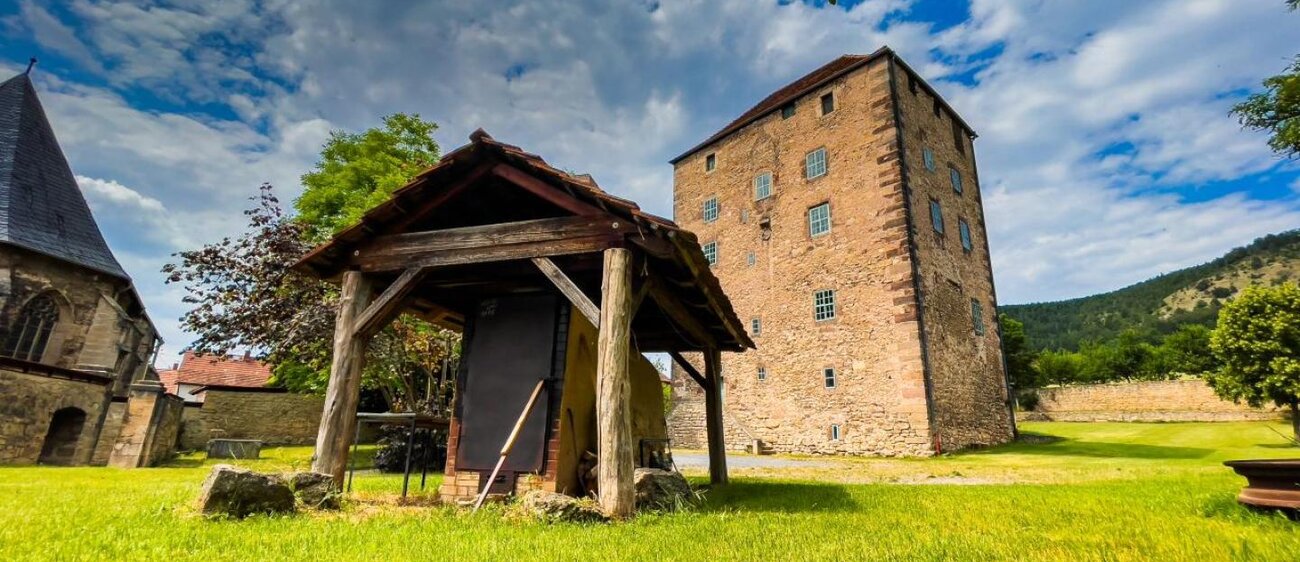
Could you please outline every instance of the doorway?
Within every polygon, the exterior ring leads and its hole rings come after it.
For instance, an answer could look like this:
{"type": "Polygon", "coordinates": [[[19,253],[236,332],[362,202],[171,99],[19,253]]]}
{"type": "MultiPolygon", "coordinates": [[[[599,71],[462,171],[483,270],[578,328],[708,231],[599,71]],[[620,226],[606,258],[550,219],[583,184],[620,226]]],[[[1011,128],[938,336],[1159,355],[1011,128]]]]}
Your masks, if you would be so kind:
{"type": "Polygon", "coordinates": [[[85,424],[86,414],[83,410],[75,407],[68,407],[56,411],[52,416],[49,428],[44,441],[38,462],[42,464],[69,465],[74,463],[78,442],[85,424]]]}

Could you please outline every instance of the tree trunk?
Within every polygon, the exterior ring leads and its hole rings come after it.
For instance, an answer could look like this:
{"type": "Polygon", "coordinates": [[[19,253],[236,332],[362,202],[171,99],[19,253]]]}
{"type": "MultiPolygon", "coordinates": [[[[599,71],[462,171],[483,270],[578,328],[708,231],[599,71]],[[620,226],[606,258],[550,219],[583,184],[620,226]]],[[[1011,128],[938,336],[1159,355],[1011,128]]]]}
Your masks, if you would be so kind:
{"type": "Polygon", "coordinates": [[[630,327],[633,314],[631,288],[631,255],[628,249],[612,248],[604,251],[604,263],[597,357],[597,397],[599,502],[603,511],[612,518],[621,519],[630,517],[634,510],[633,474],[634,470],[631,418],[631,385],[628,367],[630,348],[630,327]]]}
{"type": "Polygon", "coordinates": [[[705,351],[705,377],[708,384],[704,389],[706,412],[706,432],[709,461],[710,483],[717,485],[727,484],[728,478],[726,462],[722,396],[723,386],[720,352],[714,347],[705,351]]]}
{"type": "Polygon", "coordinates": [[[1296,400],[1292,400],[1291,405],[1291,420],[1293,432],[1293,437],[1296,441],[1300,445],[1300,401],[1296,400]]]}
{"type": "Polygon", "coordinates": [[[347,465],[348,449],[354,436],[362,372],[367,338],[354,335],[354,322],[370,301],[370,282],[358,271],[348,271],[344,273],[335,330],[330,376],[324,408],[318,434],[312,467],[312,471],[333,475],[336,487],[342,488],[347,465]]]}

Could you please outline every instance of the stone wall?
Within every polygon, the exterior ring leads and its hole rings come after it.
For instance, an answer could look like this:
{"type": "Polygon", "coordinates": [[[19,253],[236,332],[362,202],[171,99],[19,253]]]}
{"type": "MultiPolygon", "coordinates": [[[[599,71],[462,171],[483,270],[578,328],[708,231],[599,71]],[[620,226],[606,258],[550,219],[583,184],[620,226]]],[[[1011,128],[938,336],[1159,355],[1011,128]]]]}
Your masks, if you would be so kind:
{"type": "Polygon", "coordinates": [[[104,420],[103,426],[100,431],[100,436],[93,455],[90,461],[90,465],[101,466],[107,464],[115,443],[120,435],[123,423],[126,417],[127,403],[126,398],[116,398],[108,404],[108,412],[104,420]]]}
{"type": "Polygon", "coordinates": [[[1218,398],[1203,380],[1187,379],[1185,380],[1098,384],[1046,388],[1037,390],[1038,403],[1034,410],[1019,414],[1025,420],[1089,422],[1094,421],[1233,421],[1282,419],[1286,415],[1282,410],[1272,407],[1258,409],[1218,398]]]}
{"type": "Polygon", "coordinates": [[[0,367],[0,434],[0,464],[32,464],[38,462],[54,413],[65,408],[76,408],[84,412],[85,416],[71,464],[85,464],[90,461],[110,397],[107,386],[111,381],[76,380],[58,376],[55,369],[41,370],[41,366],[33,365],[30,371],[24,372],[7,363],[0,367]]]}
{"type": "Polygon", "coordinates": [[[912,243],[917,258],[921,308],[919,319],[924,330],[933,416],[935,448],[946,450],[1007,442],[1014,436],[997,320],[993,280],[973,145],[963,124],[936,99],[932,92],[901,65],[895,65],[895,90],[899,108],[912,243]],[[942,232],[937,231],[931,213],[931,202],[940,203],[942,232]],[[970,250],[963,245],[960,224],[969,226],[970,250]],[[952,171],[958,173],[959,183],[953,181],[952,171]]]}
{"type": "Polygon", "coordinates": [[[180,432],[180,448],[188,450],[204,449],[209,438],[256,439],[271,445],[301,445],[314,443],[323,409],[323,398],[319,396],[254,389],[227,390],[209,389],[202,407],[187,406],[182,416],[183,426],[180,432]]]}

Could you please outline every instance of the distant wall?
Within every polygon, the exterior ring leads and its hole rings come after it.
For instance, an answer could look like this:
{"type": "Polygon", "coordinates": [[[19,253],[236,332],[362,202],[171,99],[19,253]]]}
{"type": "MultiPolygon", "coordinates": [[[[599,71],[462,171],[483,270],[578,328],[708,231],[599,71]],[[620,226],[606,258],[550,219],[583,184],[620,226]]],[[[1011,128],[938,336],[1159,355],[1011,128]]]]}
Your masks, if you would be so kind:
{"type": "Polygon", "coordinates": [[[1154,381],[1065,386],[1036,390],[1039,400],[1035,410],[1017,413],[1020,419],[1046,421],[1229,421],[1282,419],[1283,412],[1275,408],[1254,408],[1219,399],[1202,379],[1154,381]]]}
{"type": "Polygon", "coordinates": [[[226,390],[208,389],[202,406],[187,405],[182,416],[180,447],[184,449],[204,449],[209,438],[256,439],[272,445],[298,445],[314,443],[323,409],[323,398],[319,396],[260,390],[226,390]]]}

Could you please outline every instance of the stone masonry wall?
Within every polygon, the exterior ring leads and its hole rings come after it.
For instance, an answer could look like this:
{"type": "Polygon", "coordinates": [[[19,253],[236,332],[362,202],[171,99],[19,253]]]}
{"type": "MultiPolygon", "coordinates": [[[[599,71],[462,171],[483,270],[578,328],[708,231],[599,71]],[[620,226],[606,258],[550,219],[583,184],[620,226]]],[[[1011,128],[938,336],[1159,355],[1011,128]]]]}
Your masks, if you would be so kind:
{"type": "Polygon", "coordinates": [[[80,408],[85,414],[85,422],[79,437],[73,464],[87,464],[95,448],[95,441],[109,398],[105,384],[64,379],[0,368],[0,434],[0,464],[33,464],[37,462],[54,412],[67,407],[80,408]]]}
{"type": "Polygon", "coordinates": [[[981,188],[977,178],[973,146],[964,127],[934,96],[899,64],[895,70],[897,98],[900,110],[912,227],[921,287],[921,320],[926,335],[936,447],[945,450],[1007,442],[1014,436],[996,316],[996,303],[982,207],[981,188]],[[943,233],[936,231],[931,214],[931,201],[938,201],[942,210],[943,233]],[[959,231],[962,223],[969,225],[971,249],[964,249],[959,231]],[[961,192],[954,187],[952,170],[960,175],[961,192]],[[979,302],[980,318],[973,312],[972,300],[979,302]],[[932,152],[931,166],[927,166],[925,150],[932,152]]]}
{"type": "Polygon", "coordinates": [[[1219,399],[1202,379],[1151,381],[1070,386],[1038,389],[1038,403],[1033,411],[1021,413],[1022,418],[1034,420],[1088,422],[1099,421],[1224,421],[1275,420],[1284,418],[1287,413],[1274,407],[1256,408],[1219,399]]]}
{"type": "MultiPolygon", "coordinates": [[[[675,167],[674,220],[697,234],[702,243],[718,242],[718,262],[713,268],[747,328],[755,318],[762,323],[754,351],[723,355],[723,400],[729,449],[741,449],[757,437],[771,450],[785,452],[897,455],[932,455],[910,259],[886,60],[880,59],[797,99],[795,115],[785,119],[778,110],[678,162],[675,167]],[[807,215],[810,207],[829,202],[832,227],[828,234],[810,237],[807,215]],[[814,291],[835,289],[836,318],[822,321],[814,320],[814,291]],[[804,177],[805,155],[823,146],[827,150],[828,174],[809,180],[804,177]],[[772,174],[772,196],[755,202],[752,180],[764,171],[772,174]],[[709,197],[717,197],[721,208],[717,221],[703,222],[702,205],[709,197]],[[833,92],[835,111],[822,115],[820,97],[833,92]],[[836,387],[827,389],[822,374],[827,367],[836,370],[836,387]],[[710,153],[716,156],[716,169],[706,172],[705,161],[710,153]],[[831,439],[831,426],[840,427],[840,440],[831,439]],[[765,370],[764,380],[757,379],[760,366],[765,370]]],[[[673,427],[679,445],[686,442],[680,422],[673,427]]]]}
{"type": "Polygon", "coordinates": [[[193,407],[187,407],[180,442],[181,449],[202,449],[211,438],[257,439],[271,445],[298,445],[315,443],[324,400],[320,396],[278,392],[239,391],[207,390],[203,405],[195,416],[193,407]]]}

